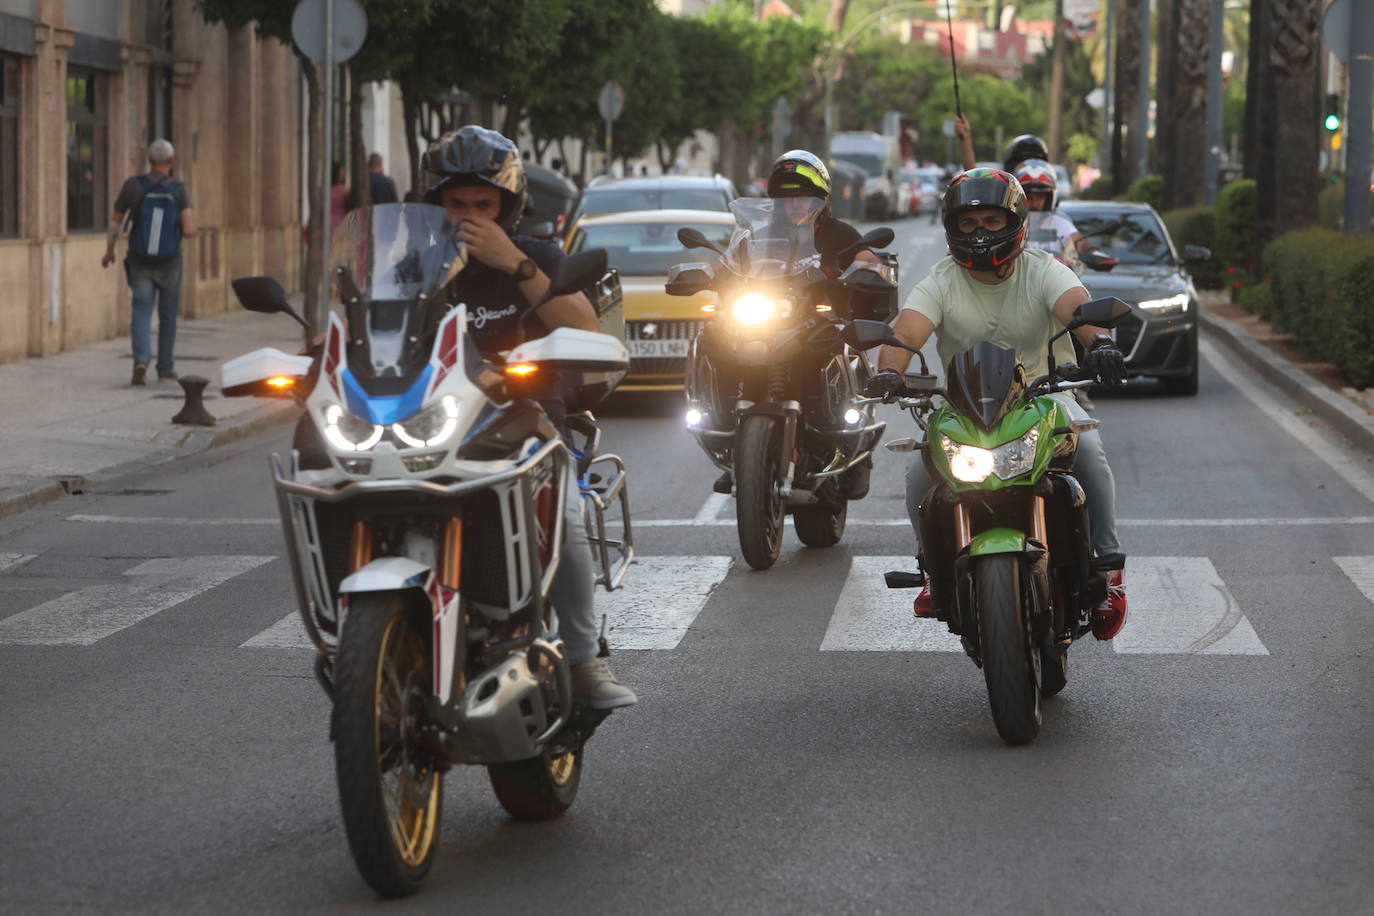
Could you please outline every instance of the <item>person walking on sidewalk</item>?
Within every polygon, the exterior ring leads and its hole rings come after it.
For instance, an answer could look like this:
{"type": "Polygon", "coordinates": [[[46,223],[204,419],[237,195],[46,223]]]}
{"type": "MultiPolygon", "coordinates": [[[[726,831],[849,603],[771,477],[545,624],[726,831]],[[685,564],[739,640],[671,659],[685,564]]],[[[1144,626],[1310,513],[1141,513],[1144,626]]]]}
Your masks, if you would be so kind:
{"type": "Polygon", "coordinates": [[[151,359],[151,324],[155,301],[159,318],[157,369],[159,380],[175,379],[174,347],[182,272],[181,239],[195,237],[190,198],[183,183],[171,178],[175,152],[169,140],[157,139],[148,147],[149,173],[128,178],[116,199],[107,233],[107,247],[101,267],[108,267],[115,259],[115,241],[127,215],[132,215],[129,246],[125,261],[126,274],[132,293],[131,339],[134,363],[131,385],[146,385],[146,372],[151,359]]]}
{"type": "Polygon", "coordinates": [[[368,157],[369,185],[371,200],[374,205],[392,203],[397,203],[399,199],[394,181],[383,172],[383,157],[378,153],[374,152],[368,157]]]}

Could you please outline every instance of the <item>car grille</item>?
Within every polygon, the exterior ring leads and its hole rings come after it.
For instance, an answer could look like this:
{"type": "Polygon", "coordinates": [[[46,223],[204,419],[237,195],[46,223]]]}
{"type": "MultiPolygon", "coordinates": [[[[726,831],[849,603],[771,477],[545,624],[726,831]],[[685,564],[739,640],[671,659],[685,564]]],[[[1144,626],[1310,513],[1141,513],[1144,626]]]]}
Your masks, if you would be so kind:
{"type": "MultiPolygon", "coordinates": [[[[626,340],[693,340],[707,322],[699,320],[626,321],[626,340]],[[652,335],[643,333],[650,325],[655,329],[652,335]]],[[[685,375],[686,358],[677,357],[654,357],[650,358],[635,358],[631,360],[630,371],[631,375],[685,375]]]]}

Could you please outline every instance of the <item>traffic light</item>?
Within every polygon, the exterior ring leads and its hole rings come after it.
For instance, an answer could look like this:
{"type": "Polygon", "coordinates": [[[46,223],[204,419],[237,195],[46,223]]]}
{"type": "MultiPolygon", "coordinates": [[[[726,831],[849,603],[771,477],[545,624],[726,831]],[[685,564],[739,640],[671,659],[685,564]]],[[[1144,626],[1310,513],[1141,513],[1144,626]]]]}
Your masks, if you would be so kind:
{"type": "Polygon", "coordinates": [[[1340,129],[1341,123],[1340,102],[1339,95],[1335,93],[1328,93],[1326,96],[1326,112],[1324,120],[1324,126],[1327,131],[1334,133],[1340,129]]]}

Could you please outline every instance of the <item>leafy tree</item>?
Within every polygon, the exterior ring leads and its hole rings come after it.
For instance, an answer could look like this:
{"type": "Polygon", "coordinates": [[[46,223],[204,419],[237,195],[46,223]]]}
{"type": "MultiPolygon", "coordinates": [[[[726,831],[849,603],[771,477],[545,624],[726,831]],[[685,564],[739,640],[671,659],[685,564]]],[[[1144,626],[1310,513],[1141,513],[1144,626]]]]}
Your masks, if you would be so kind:
{"type": "Polygon", "coordinates": [[[913,115],[916,104],[928,91],[945,67],[936,50],[923,44],[904,44],[892,35],[877,35],[861,44],[847,56],[841,76],[832,90],[837,114],[837,130],[878,130],[885,113],[890,110],[900,111],[905,115],[913,115]]]}
{"type": "MultiPolygon", "coordinates": [[[[1006,82],[985,73],[962,77],[959,84],[962,107],[973,134],[976,157],[980,160],[1000,161],[1002,150],[998,148],[995,130],[999,123],[1012,132],[1009,136],[1021,133],[1043,133],[1046,121],[1044,110],[1033,105],[1029,92],[1016,83],[1006,82]]],[[[952,76],[941,75],[917,108],[917,120],[922,139],[918,145],[920,157],[943,161],[946,157],[946,141],[941,131],[944,120],[954,117],[955,108],[952,76]]]]}

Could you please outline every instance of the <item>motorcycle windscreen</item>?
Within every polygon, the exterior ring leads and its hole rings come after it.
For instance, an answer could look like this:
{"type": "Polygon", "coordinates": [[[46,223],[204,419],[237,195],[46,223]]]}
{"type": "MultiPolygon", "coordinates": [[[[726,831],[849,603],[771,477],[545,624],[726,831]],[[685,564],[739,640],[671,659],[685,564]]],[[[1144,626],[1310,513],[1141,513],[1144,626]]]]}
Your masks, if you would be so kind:
{"type": "Polygon", "coordinates": [[[407,203],[379,205],[352,211],[338,225],[333,236],[330,261],[331,292],[343,301],[348,336],[347,355],[349,368],[364,386],[378,382],[404,383],[418,374],[429,361],[433,334],[446,309],[438,291],[467,264],[466,249],[456,241],[456,229],[442,208],[427,204],[407,203]]]}
{"type": "Polygon", "coordinates": [[[950,403],[959,412],[976,420],[983,429],[990,430],[1022,399],[1026,388],[1024,369],[1015,350],[999,347],[989,342],[980,342],[969,350],[952,357],[946,369],[946,383],[950,403]]]}
{"type": "Polygon", "coordinates": [[[726,253],[725,263],[739,275],[756,279],[772,279],[786,277],[810,267],[819,267],[820,260],[815,241],[815,223],[826,205],[823,201],[812,197],[789,198],[743,198],[732,201],[729,206],[736,222],[726,253]]]}

